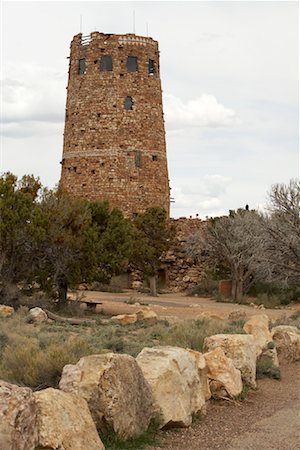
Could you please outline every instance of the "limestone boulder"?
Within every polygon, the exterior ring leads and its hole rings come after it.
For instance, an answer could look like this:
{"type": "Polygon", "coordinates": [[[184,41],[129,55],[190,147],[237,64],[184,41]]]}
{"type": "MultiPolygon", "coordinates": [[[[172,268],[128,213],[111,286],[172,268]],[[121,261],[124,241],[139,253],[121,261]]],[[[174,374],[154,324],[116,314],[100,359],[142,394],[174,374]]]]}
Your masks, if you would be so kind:
{"type": "Polygon", "coordinates": [[[0,450],[34,450],[37,443],[37,407],[34,396],[31,390],[32,389],[20,387],[0,380],[0,450]]]}
{"type": "Polygon", "coordinates": [[[148,307],[140,309],[136,312],[137,320],[140,321],[144,321],[150,324],[156,323],[158,319],[156,313],[148,307]]]}
{"type": "Polygon", "coordinates": [[[112,316],[111,319],[111,320],[120,324],[123,325],[133,324],[134,323],[138,321],[137,316],[134,312],[133,314],[121,314],[116,316],[112,316]]]}
{"type": "Polygon", "coordinates": [[[29,310],[29,315],[33,322],[40,322],[40,323],[49,321],[48,320],[48,317],[45,311],[42,309],[38,307],[36,307],[29,310]]]}
{"type": "Polygon", "coordinates": [[[204,357],[206,361],[208,373],[208,377],[212,396],[215,398],[228,397],[233,398],[237,396],[242,392],[243,386],[240,370],[236,369],[231,359],[227,358],[221,347],[218,347],[208,353],[204,353],[204,357]]]}
{"type": "Polygon", "coordinates": [[[1,303],[0,308],[0,317],[10,317],[14,312],[14,308],[6,305],[2,305],[1,303]]]}
{"type": "Polygon", "coordinates": [[[243,328],[246,333],[252,335],[254,339],[256,347],[256,353],[258,357],[261,354],[263,349],[267,346],[268,342],[272,341],[272,337],[269,328],[269,319],[267,315],[262,314],[260,315],[254,315],[245,323],[243,328]]]}
{"type": "Polygon", "coordinates": [[[273,328],[272,327],[271,334],[276,346],[279,357],[289,362],[293,362],[300,359],[300,331],[297,327],[281,325],[273,328]]]}
{"type": "Polygon", "coordinates": [[[256,347],[253,335],[233,334],[218,334],[205,338],[203,348],[204,352],[208,352],[220,347],[222,348],[226,356],[232,359],[234,366],[241,371],[242,379],[244,382],[254,388],[256,387],[256,347]]]}
{"type": "Polygon", "coordinates": [[[148,428],[153,412],[153,401],[151,389],[146,381],[140,368],[134,358],[128,355],[123,355],[108,353],[100,355],[93,355],[81,358],[76,365],[68,365],[64,367],[59,387],[65,392],[71,392],[83,397],[87,402],[98,431],[112,430],[124,439],[140,435],[148,428]]]}
{"type": "Polygon", "coordinates": [[[44,449],[77,450],[87,449],[92,450],[104,450],[104,446],[100,439],[90,413],[87,403],[82,397],[60,391],[56,389],[50,388],[34,393],[37,405],[38,448],[44,449]]]}
{"type": "Polygon", "coordinates": [[[198,370],[198,375],[200,380],[201,388],[201,395],[204,395],[205,401],[209,400],[211,397],[211,393],[209,385],[208,372],[208,368],[206,362],[206,360],[203,354],[194,350],[188,349],[187,350],[194,359],[195,361],[196,366],[198,370]]]}
{"type": "Polygon", "coordinates": [[[192,414],[205,413],[205,399],[207,395],[207,385],[202,386],[199,376],[199,362],[196,356],[184,349],[176,347],[166,346],[160,346],[152,348],[144,348],[136,358],[137,362],[141,368],[145,377],[152,389],[155,405],[155,415],[160,422],[160,427],[169,426],[187,427],[192,424],[192,414]]]}
{"type": "Polygon", "coordinates": [[[231,321],[245,320],[246,318],[246,312],[244,310],[240,309],[235,309],[237,310],[234,310],[228,314],[228,320],[231,321]]]}
{"type": "Polygon", "coordinates": [[[221,314],[218,314],[214,312],[209,311],[205,311],[195,317],[196,320],[210,320],[218,322],[223,321],[226,319],[226,316],[221,314]]]}

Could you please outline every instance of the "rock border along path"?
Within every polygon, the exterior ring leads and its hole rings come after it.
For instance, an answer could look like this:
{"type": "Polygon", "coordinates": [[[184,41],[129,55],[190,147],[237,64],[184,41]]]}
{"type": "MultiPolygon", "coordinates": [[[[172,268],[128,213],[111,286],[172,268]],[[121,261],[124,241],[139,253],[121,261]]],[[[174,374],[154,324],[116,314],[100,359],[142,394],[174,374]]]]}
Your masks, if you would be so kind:
{"type": "Polygon", "coordinates": [[[290,364],[281,366],[282,377],[280,381],[267,378],[258,380],[258,390],[248,392],[246,400],[240,403],[210,400],[207,409],[207,416],[198,423],[187,429],[183,429],[163,431],[159,433],[160,447],[147,446],[147,450],[157,450],[161,448],[165,450],[256,450],[260,448],[264,450],[296,450],[300,448],[300,361],[290,364]]]}

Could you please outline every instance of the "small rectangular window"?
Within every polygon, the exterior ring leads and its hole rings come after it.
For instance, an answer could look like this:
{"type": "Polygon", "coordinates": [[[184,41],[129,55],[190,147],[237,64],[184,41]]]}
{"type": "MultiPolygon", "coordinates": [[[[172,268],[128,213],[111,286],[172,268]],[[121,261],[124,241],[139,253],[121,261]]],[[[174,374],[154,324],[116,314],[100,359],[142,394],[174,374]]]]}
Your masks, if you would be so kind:
{"type": "Polygon", "coordinates": [[[86,69],[85,58],[81,58],[83,59],[79,59],[78,72],[80,74],[84,74],[86,69]]]}
{"type": "Polygon", "coordinates": [[[148,61],[148,73],[150,74],[154,74],[155,72],[155,64],[154,60],[150,59],[148,61]]]}
{"type": "Polygon", "coordinates": [[[138,70],[138,66],[137,57],[133,56],[128,56],[127,61],[127,71],[130,72],[136,72],[138,70]]]}
{"type": "Polygon", "coordinates": [[[158,156],[156,155],[152,155],[152,161],[157,161],[158,160],[158,156]]]}
{"type": "Polygon", "coordinates": [[[133,101],[132,97],[128,96],[127,96],[124,101],[124,109],[127,110],[132,110],[133,108],[133,101]]]}
{"type": "Polygon", "coordinates": [[[109,55],[104,55],[101,57],[100,64],[100,71],[112,71],[113,69],[112,61],[112,57],[109,55]]]}
{"type": "Polygon", "coordinates": [[[135,152],[135,167],[136,167],[140,168],[141,166],[141,150],[140,152],[139,150],[135,152]]]}

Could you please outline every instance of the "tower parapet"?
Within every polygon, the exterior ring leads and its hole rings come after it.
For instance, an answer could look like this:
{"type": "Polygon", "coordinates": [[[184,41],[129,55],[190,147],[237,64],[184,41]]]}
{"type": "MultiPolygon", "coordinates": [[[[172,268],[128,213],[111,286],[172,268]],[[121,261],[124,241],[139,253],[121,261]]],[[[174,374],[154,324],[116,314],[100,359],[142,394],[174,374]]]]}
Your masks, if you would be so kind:
{"type": "Polygon", "coordinates": [[[157,206],[164,207],[169,215],[169,186],[160,74],[158,43],[151,38],[131,34],[119,35],[94,32],[87,36],[77,35],[72,39],[70,56],[61,181],[62,187],[73,195],[94,200],[108,200],[112,206],[120,208],[128,217],[151,207],[157,206]]]}

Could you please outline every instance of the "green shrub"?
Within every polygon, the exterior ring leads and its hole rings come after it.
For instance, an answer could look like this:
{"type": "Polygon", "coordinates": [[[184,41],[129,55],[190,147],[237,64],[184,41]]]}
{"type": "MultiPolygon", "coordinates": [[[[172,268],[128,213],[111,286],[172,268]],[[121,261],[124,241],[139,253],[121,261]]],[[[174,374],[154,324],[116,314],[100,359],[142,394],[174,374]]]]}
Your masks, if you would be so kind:
{"type": "Polygon", "coordinates": [[[296,302],[300,300],[300,287],[296,286],[287,287],[283,286],[273,283],[264,283],[260,282],[253,285],[247,294],[257,297],[257,301],[261,301],[265,307],[274,307],[282,305],[287,305],[292,302],[296,302]]]}
{"type": "Polygon", "coordinates": [[[261,379],[265,376],[279,380],[281,377],[280,368],[274,365],[270,359],[262,357],[263,358],[258,359],[256,367],[256,375],[257,379],[261,379]]]}
{"type": "Polygon", "coordinates": [[[198,351],[202,350],[204,339],[208,336],[215,334],[222,333],[224,330],[224,323],[221,321],[219,321],[204,319],[202,320],[192,321],[192,320],[181,322],[172,326],[161,335],[160,342],[162,345],[166,345],[177,346],[185,348],[190,348],[198,351]]]}
{"type": "Polygon", "coordinates": [[[10,343],[6,345],[3,352],[0,367],[0,378],[17,384],[31,387],[36,389],[51,386],[57,388],[63,367],[67,364],[74,364],[83,356],[90,353],[86,342],[80,338],[70,338],[65,342],[58,343],[53,342],[48,346],[43,349],[37,339],[18,336],[10,343]]]}
{"type": "Polygon", "coordinates": [[[111,431],[112,432],[101,433],[100,436],[106,450],[142,450],[146,448],[146,446],[158,446],[159,442],[157,437],[157,433],[159,428],[159,424],[154,420],[152,420],[149,426],[147,431],[141,435],[137,437],[124,440],[115,433],[111,431]]]}
{"type": "Polygon", "coordinates": [[[189,296],[212,296],[217,294],[218,292],[218,280],[212,278],[208,276],[204,276],[203,278],[197,285],[192,287],[193,288],[188,289],[187,294],[189,296]]]}
{"type": "Polygon", "coordinates": [[[243,385],[242,392],[238,395],[234,397],[234,400],[241,401],[242,401],[246,400],[249,392],[250,391],[253,389],[249,384],[245,383],[243,385]]]}

